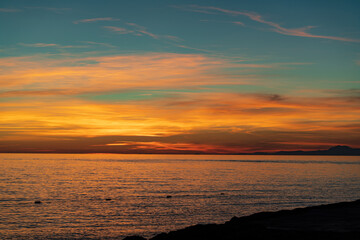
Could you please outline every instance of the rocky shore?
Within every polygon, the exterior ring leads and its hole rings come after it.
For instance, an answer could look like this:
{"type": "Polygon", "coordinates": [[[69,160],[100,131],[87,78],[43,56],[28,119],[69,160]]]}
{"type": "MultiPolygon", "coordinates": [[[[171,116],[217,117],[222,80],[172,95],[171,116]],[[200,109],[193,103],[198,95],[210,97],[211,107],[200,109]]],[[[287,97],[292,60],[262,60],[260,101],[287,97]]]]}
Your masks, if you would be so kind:
{"type": "MultiPolygon", "coordinates": [[[[243,217],[234,217],[229,221],[223,224],[215,224],[197,225],[174,231],[158,234],[148,240],[225,240],[252,239],[285,239],[289,240],[312,239],[324,239],[331,240],[335,239],[342,240],[352,239],[356,240],[360,239],[360,199],[352,202],[346,202],[301,208],[290,210],[285,210],[274,212],[263,212],[243,217]]],[[[129,236],[123,240],[147,240],[140,236],[129,236]]]]}

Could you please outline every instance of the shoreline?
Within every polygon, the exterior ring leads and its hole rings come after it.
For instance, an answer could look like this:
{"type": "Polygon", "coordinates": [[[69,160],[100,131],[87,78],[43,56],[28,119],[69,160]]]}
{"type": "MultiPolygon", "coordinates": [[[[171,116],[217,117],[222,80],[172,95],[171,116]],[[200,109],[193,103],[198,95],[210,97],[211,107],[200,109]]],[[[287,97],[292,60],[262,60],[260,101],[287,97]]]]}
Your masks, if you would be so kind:
{"type": "Polygon", "coordinates": [[[282,210],[274,212],[261,212],[242,217],[234,217],[229,221],[222,224],[200,224],[173,231],[166,233],[161,233],[148,239],[140,236],[128,236],[122,240],[203,240],[226,240],[249,239],[340,239],[360,239],[360,199],[354,201],[329,204],[292,209],[293,210],[282,210]]]}

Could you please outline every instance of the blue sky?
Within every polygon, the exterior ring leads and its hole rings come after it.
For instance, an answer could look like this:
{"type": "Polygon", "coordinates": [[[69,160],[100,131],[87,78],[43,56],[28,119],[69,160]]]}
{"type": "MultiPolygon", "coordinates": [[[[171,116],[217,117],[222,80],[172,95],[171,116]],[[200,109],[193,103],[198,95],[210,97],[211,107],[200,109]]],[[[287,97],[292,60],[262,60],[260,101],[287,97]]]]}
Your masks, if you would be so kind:
{"type": "MultiPolygon", "coordinates": [[[[358,10],[360,5],[358,1],[302,1],[297,3],[285,1],[130,1],[13,1],[1,1],[1,29],[5,32],[0,41],[3,56],[18,56],[39,53],[84,53],[97,50],[101,54],[113,53],[146,52],[206,53],[220,57],[245,59],[255,63],[277,63],[290,62],[312,64],[306,67],[310,76],[295,76],[297,82],[301,80],[309,84],[313,81],[312,76],[333,81],[334,87],[338,88],[335,78],[343,77],[355,81],[359,73],[357,63],[359,59],[358,44],[357,40],[360,39],[358,10]],[[274,31],[272,26],[252,20],[247,16],[228,14],[214,10],[205,9],[208,7],[215,7],[220,9],[256,13],[267,21],[279,24],[284,28],[291,29],[313,26],[308,32],[314,35],[338,37],[353,40],[353,42],[307,37],[285,35],[274,31]],[[136,24],[154,36],[138,33],[136,27],[127,24],[136,24]],[[36,47],[37,43],[54,44],[58,46],[36,47]],[[116,28],[122,28],[135,33],[116,32],[116,28]],[[94,19],[92,22],[80,22],[85,19],[94,19]]],[[[344,87],[354,87],[351,83],[343,82],[344,87]]]]}

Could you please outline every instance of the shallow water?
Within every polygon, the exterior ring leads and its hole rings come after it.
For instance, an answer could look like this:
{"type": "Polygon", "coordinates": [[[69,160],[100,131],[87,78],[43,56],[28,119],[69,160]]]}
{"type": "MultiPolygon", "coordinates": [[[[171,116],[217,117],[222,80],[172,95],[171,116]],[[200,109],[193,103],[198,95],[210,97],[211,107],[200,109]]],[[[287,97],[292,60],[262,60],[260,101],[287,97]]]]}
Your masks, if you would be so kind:
{"type": "Polygon", "coordinates": [[[99,239],[113,239],[135,234],[150,236],[160,232],[172,230],[199,223],[223,223],[234,216],[242,216],[261,211],[269,211],[359,199],[360,195],[360,157],[326,156],[234,156],[212,155],[131,155],[109,154],[0,154],[0,239],[74,239],[78,238],[99,239]],[[40,200],[43,204],[34,204],[35,200],[40,200]]]}

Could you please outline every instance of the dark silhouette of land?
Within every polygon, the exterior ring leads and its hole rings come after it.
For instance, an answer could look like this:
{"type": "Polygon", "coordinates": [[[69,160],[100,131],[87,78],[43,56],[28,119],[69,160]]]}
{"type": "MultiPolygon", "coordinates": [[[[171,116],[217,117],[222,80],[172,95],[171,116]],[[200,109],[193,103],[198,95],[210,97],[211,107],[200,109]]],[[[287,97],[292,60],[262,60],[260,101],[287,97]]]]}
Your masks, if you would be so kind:
{"type": "Polygon", "coordinates": [[[331,155],[352,156],[360,156],[360,149],[358,148],[352,148],[348,146],[343,146],[339,145],[330,148],[327,150],[306,151],[298,150],[300,151],[280,151],[271,153],[267,152],[259,152],[251,153],[251,155],[331,155]]]}
{"type": "MultiPolygon", "coordinates": [[[[25,149],[13,150],[1,150],[0,148],[0,153],[30,153],[53,154],[57,153],[64,154],[76,154],[99,153],[126,154],[178,154],[201,155],[321,155],[356,156],[360,156],[360,148],[352,148],[348,146],[343,146],[339,145],[337,146],[333,146],[326,150],[322,150],[304,151],[300,150],[294,151],[260,152],[209,152],[198,150],[190,150],[158,149],[135,149],[127,150],[111,149],[107,149],[107,150],[94,148],[88,149],[77,150],[73,149],[65,149],[49,151],[46,151],[30,149],[24,150],[25,149]]],[[[76,145],[76,143],[73,144],[76,145]]]]}
{"type": "MultiPolygon", "coordinates": [[[[152,240],[235,240],[244,239],[248,240],[257,239],[303,240],[304,239],[350,240],[360,239],[360,200],[350,202],[346,202],[295,209],[293,210],[284,210],[276,212],[263,212],[243,217],[234,217],[229,221],[223,224],[218,224],[196,225],[179,230],[166,233],[161,233],[149,239],[152,240]]],[[[147,239],[139,236],[130,236],[123,240],[145,240],[147,239]]]]}

